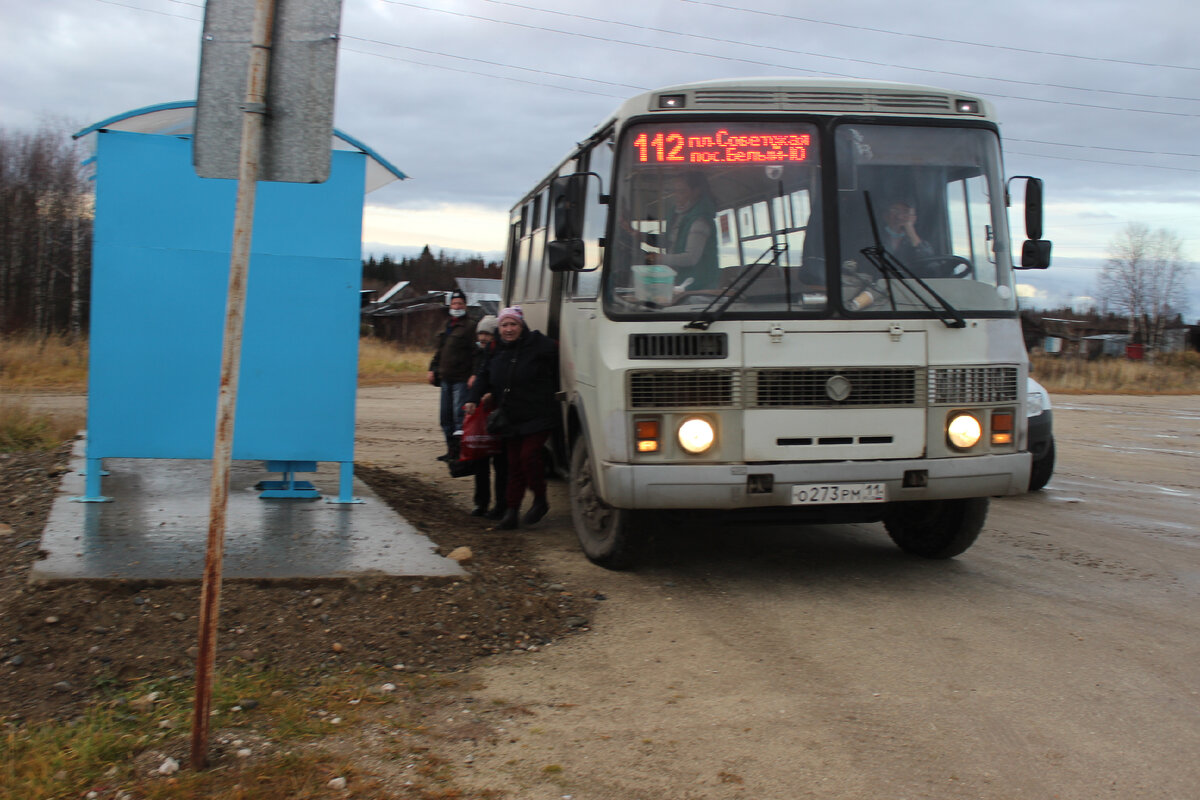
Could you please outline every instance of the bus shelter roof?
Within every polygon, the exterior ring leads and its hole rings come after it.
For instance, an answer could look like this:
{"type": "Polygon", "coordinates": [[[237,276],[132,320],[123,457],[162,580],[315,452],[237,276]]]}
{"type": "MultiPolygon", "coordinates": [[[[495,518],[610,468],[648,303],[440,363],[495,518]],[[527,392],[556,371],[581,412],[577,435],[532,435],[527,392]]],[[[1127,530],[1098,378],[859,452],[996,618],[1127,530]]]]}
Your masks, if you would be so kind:
{"type": "MultiPolygon", "coordinates": [[[[113,130],[173,136],[191,136],[194,132],[196,100],[157,104],[124,112],[93,124],[73,134],[73,138],[78,139],[101,130],[113,130]]],[[[365,144],[342,131],[334,129],[330,149],[360,151],[368,156],[366,175],[365,191],[369,193],[394,181],[408,179],[407,175],[365,144]]]]}

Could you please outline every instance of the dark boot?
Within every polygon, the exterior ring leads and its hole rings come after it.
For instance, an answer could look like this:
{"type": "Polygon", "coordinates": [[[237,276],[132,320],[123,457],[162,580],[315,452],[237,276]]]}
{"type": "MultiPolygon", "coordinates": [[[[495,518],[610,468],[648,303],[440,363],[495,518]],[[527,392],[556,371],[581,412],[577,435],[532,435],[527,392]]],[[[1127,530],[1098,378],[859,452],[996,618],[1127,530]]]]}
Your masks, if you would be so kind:
{"type": "Polygon", "coordinates": [[[488,510],[485,516],[489,519],[494,520],[500,520],[506,514],[506,507],[500,503],[488,510]]]}
{"type": "Polygon", "coordinates": [[[539,521],[545,516],[549,509],[548,504],[545,498],[535,498],[535,501],[527,512],[522,518],[522,523],[526,525],[530,525],[539,521]]]}
{"type": "Polygon", "coordinates": [[[497,530],[512,530],[518,528],[519,524],[518,515],[518,510],[515,508],[507,508],[496,526],[497,530]]]}

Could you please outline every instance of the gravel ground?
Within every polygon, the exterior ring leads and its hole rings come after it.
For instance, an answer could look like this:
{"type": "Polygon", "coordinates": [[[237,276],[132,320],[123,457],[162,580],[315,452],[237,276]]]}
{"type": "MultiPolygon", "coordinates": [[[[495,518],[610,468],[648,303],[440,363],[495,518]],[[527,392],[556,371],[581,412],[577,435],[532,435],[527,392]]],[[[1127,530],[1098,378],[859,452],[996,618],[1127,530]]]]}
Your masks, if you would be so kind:
{"type": "MultiPolygon", "coordinates": [[[[489,529],[492,523],[469,517],[438,486],[412,476],[373,467],[360,467],[356,473],[382,498],[435,542],[443,555],[465,545],[474,555],[464,563],[468,579],[380,578],[276,583],[227,581],[222,590],[218,667],[246,665],[295,671],[315,678],[360,667],[404,665],[406,670],[425,673],[458,671],[492,654],[538,648],[559,637],[586,630],[597,596],[582,597],[549,580],[533,565],[520,538],[489,529]]],[[[193,680],[199,585],[91,581],[33,585],[27,579],[60,477],[67,468],[68,445],[52,453],[0,453],[0,721],[10,724],[74,718],[90,703],[138,678],[193,680]]]]}

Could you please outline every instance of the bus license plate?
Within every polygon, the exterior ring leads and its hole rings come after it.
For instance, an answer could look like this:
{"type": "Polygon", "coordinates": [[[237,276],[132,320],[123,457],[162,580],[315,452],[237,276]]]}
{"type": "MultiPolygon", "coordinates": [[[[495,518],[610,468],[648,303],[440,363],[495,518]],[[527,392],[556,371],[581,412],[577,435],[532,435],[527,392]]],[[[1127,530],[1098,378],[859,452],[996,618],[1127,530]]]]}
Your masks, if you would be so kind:
{"type": "Polygon", "coordinates": [[[879,483],[854,483],[852,484],[818,484],[796,485],[792,487],[792,504],[842,504],[886,502],[885,484],[879,483]]]}

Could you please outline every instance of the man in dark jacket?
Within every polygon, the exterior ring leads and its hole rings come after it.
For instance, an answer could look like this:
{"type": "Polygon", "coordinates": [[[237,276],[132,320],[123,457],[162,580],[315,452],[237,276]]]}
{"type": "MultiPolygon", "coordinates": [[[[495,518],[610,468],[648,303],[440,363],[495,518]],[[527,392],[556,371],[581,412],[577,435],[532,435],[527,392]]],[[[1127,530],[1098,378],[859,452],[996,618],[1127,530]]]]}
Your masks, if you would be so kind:
{"type": "Polygon", "coordinates": [[[429,366],[428,383],[441,388],[441,397],[439,421],[447,443],[447,452],[438,459],[451,462],[457,458],[457,436],[461,436],[464,413],[462,407],[467,398],[468,381],[472,374],[476,349],[475,340],[475,322],[467,316],[466,296],[460,291],[455,291],[451,296],[448,319],[444,328],[437,337],[435,351],[429,366]]]}
{"type": "Polygon", "coordinates": [[[560,425],[561,408],[556,396],[559,386],[558,349],[555,341],[525,326],[520,306],[502,309],[498,316],[500,339],[497,348],[473,383],[467,409],[469,413],[486,395],[492,395],[492,404],[502,409],[510,424],[510,429],[503,434],[508,470],[504,515],[497,527],[501,529],[514,529],[519,523],[532,524],[540,520],[548,511],[542,453],[551,432],[560,425]],[[527,513],[518,519],[519,507],[527,489],[533,493],[533,502],[527,513]]]}

